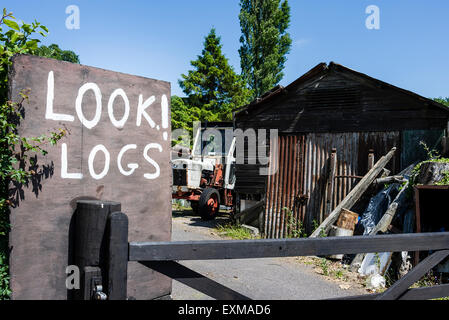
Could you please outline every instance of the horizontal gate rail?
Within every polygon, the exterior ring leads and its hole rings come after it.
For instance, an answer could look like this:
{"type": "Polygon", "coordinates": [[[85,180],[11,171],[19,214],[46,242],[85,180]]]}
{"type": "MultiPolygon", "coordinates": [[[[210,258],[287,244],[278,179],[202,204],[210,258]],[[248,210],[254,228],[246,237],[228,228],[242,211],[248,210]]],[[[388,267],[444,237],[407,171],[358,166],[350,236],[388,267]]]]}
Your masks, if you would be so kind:
{"type": "Polygon", "coordinates": [[[298,256],[325,256],[339,254],[346,254],[413,251],[433,251],[430,255],[418,264],[383,293],[343,298],[355,300],[398,300],[431,299],[449,296],[449,284],[414,289],[409,288],[429,271],[449,256],[449,232],[340,237],[280,239],[239,240],[164,242],[128,242],[128,218],[120,209],[120,203],[94,201],[77,201],[77,209],[75,238],[79,240],[76,244],[74,252],[77,264],[82,273],[83,286],[75,298],[83,300],[96,299],[122,300],[127,298],[128,261],[136,261],[158,273],[165,275],[216,299],[227,300],[233,299],[246,300],[250,298],[207,277],[177,262],[181,260],[211,260],[264,258],[298,256]]]}
{"type": "Polygon", "coordinates": [[[162,242],[129,242],[129,261],[158,261],[191,260],[236,259],[302,256],[324,256],[338,254],[349,254],[383,252],[418,251],[423,251],[449,249],[449,232],[438,233],[402,234],[388,235],[335,237],[294,239],[231,240],[202,241],[162,242]]]}

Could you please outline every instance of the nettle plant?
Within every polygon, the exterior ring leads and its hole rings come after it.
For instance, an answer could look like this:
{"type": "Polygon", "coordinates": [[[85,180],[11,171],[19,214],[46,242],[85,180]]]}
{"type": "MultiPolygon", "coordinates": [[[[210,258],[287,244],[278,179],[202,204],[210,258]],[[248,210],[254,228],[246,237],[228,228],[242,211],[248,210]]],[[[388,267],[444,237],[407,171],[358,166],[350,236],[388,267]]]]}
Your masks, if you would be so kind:
{"type": "Polygon", "coordinates": [[[23,116],[23,104],[28,100],[29,90],[22,91],[15,101],[8,100],[8,72],[12,63],[11,58],[18,54],[34,54],[40,40],[34,37],[40,35],[46,37],[48,29],[36,21],[31,24],[20,22],[4,8],[0,21],[0,168],[0,254],[0,300],[9,298],[11,293],[9,285],[9,247],[8,240],[10,228],[9,209],[14,203],[9,194],[9,187],[10,183],[25,184],[37,173],[31,168],[36,168],[36,154],[46,155],[47,151],[43,148],[54,144],[67,134],[66,128],[57,129],[53,132],[35,137],[21,137],[17,129],[23,116]]]}

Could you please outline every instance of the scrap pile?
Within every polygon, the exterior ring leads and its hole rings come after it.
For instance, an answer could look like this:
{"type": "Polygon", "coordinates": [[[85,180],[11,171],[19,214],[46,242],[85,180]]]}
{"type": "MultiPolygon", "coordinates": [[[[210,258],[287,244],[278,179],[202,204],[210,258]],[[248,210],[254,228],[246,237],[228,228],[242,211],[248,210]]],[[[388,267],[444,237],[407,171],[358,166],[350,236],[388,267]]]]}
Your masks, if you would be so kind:
{"type": "MultiPolygon", "coordinates": [[[[328,236],[343,236],[362,235],[371,236],[376,234],[421,232],[420,218],[416,219],[416,212],[419,212],[419,206],[415,209],[415,202],[419,195],[413,193],[413,186],[420,184],[426,185],[426,190],[432,188],[436,184],[446,184],[449,177],[449,164],[445,161],[427,161],[417,165],[412,165],[402,171],[399,175],[391,176],[389,171],[384,168],[395,154],[396,148],[393,148],[389,153],[382,157],[378,161],[314,232],[310,237],[328,236]],[[351,211],[352,207],[363,208],[359,214],[351,211]],[[364,205],[360,206],[361,201],[365,201],[364,205]]],[[[404,252],[398,253],[384,252],[352,255],[336,255],[328,258],[340,260],[345,264],[350,264],[350,269],[368,277],[368,285],[374,288],[385,287],[385,276],[388,272],[389,276],[398,279],[404,275],[412,268],[411,255],[415,257],[415,265],[419,260],[419,253],[412,253],[404,252]]],[[[439,231],[445,231],[443,227],[425,230],[426,232],[439,231]]],[[[449,262],[446,267],[439,265],[440,269],[449,269],[449,262]]],[[[449,186],[440,187],[449,192],[449,186]]],[[[438,222],[439,227],[446,222],[438,222]]],[[[438,207],[435,211],[441,211],[438,207]]]]}

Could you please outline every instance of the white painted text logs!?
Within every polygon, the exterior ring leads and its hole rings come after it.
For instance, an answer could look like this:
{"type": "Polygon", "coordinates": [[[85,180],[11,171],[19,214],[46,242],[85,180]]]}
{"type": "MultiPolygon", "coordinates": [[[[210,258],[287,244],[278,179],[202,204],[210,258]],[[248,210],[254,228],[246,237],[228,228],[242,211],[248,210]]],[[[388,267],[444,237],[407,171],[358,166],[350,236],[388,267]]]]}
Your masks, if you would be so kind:
{"type": "MultiPolygon", "coordinates": [[[[126,153],[141,148],[142,156],[153,168],[152,172],[143,172],[142,175],[145,179],[151,180],[156,179],[160,176],[160,167],[158,163],[150,157],[150,152],[163,152],[162,146],[157,143],[150,143],[144,146],[138,146],[135,144],[128,144],[122,147],[118,154],[111,159],[111,154],[104,144],[99,144],[92,148],[88,157],[88,172],[93,179],[99,180],[104,178],[109,172],[111,165],[115,163],[120,173],[124,176],[132,176],[139,167],[138,163],[128,161],[125,166],[123,158],[126,158],[126,153]],[[104,159],[104,166],[101,171],[94,168],[95,161],[97,157],[104,159]]],[[[89,130],[94,128],[100,122],[103,107],[102,102],[102,93],[99,87],[94,83],[86,83],[79,88],[75,103],[75,113],[82,125],[89,130]],[[88,91],[92,91],[95,97],[96,105],[94,118],[90,120],[85,117],[83,110],[83,97],[88,91]]],[[[169,110],[168,100],[166,95],[162,95],[160,99],[161,126],[157,125],[150,115],[147,111],[156,101],[156,97],[152,96],[144,100],[144,96],[140,93],[137,103],[136,113],[137,112],[135,127],[140,127],[147,124],[152,128],[159,130],[164,130],[162,135],[164,140],[167,141],[168,137],[167,129],[169,125],[168,108],[169,110]]],[[[127,124],[131,109],[131,105],[126,93],[123,89],[118,88],[111,93],[108,101],[107,108],[109,120],[114,127],[121,129],[127,124]],[[114,113],[114,105],[117,100],[122,100],[124,104],[124,114],[119,120],[114,113]]],[[[51,70],[48,75],[47,88],[47,99],[45,117],[47,120],[75,122],[75,115],[56,113],[53,102],[54,101],[55,85],[54,74],[51,70]]],[[[83,179],[83,173],[79,172],[69,172],[68,163],[69,148],[66,143],[62,143],[61,148],[61,177],[65,179],[83,179]]]]}

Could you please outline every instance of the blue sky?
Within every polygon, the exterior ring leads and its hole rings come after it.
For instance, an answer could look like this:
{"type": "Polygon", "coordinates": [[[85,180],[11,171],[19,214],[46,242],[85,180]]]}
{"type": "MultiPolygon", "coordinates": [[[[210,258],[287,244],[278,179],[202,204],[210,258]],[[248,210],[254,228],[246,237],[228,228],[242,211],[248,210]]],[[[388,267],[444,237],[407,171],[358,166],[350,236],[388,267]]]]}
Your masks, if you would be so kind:
{"type": "MultiPolygon", "coordinates": [[[[190,63],[201,51],[204,37],[213,26],[222,39],[223,51],[236,71],[240,73],[240,62],[238,54],[240,31],[238,18],[239,0],[166,0],[162,1],[144,0],[2,0],[2,6],[13,12],[18,19],[30,22],[35,19],[50,28],[50,35],[43,40],[44,44],[58,43],[63,49],[73,49],[80,57],[82,64],[168,81],[172,83],[172,94],[183,95],[177,83],[181,74],[190,70],[190,63]],[[80,30],[68,30],[64,24],[68,15],[64,12],[69,5],[77,5],[80,10],[80,30]]],[[[284,71],[285,76],[281,83],[286,86],[318,63],[333,61],[392,84],[428,97],[449,96],[449,4],[448,0],[344,0],[290,0],[291,12],[291,25],[289,30],[293,43],[284,71]],[[365,10],[368,5],[377,5],[380,10],[380,30],[368,30],[365,26],[366,15],[365,10]]]]}

